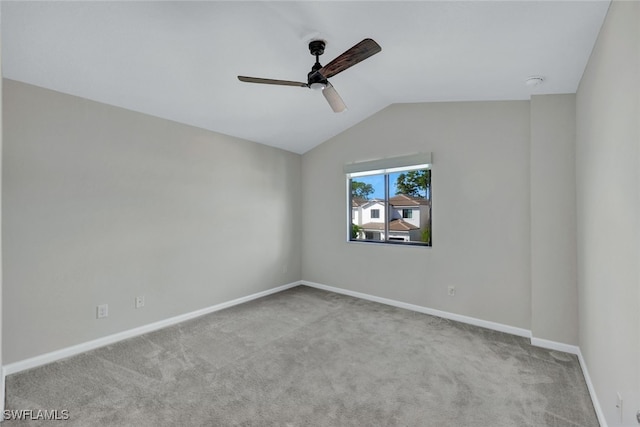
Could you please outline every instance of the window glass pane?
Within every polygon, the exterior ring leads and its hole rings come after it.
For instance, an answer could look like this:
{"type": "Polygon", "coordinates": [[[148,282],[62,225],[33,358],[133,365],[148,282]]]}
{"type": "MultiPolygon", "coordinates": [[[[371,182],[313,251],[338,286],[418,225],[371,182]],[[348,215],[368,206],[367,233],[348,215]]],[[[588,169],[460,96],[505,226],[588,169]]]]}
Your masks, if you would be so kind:
{"type": "Polygon", "coordinates": [[[359,240],[427,245],[431,246],[431,169],[416,169],[407,171],[353,177],[349,180],[351,211],[351,230],[350,240],[359,240]],[[385,181],[388,177],[388,193],[385,193],[385,181]]]}
{"type": "Polygon", "coordinates": [[[384,174],[357,177],[350,180],[352,221],[351,222],[351,240],[364,240],[383,241],[385,237],[384,232],[385,228],[384,221],[386,210],[385,195],[384,174]]]}
{"type": "Polygon", "coordinates": [[[391,220],[389,224],[389,239],[402,239],[406,242],[425,244],[429,245],[431,241],[431,205],[430,201],[431,173],[430,169],[423,169],[392,173],[389,174],[389,200],[391,215],[391,220]]]}

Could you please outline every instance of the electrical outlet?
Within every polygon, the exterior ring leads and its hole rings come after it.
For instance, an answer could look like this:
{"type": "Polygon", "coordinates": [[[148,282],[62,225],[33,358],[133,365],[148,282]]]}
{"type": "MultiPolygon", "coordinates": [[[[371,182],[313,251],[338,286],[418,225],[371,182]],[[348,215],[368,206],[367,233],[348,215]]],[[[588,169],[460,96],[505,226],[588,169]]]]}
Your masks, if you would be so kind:
{"type": "Polygon", "coordinates": [[[448,295],[454,297],[456,293],[456,289],[455,286],[449,286],[448,289],[448,295]]]}
{"type": "Polygon", "coordinates": [[[108,304],[102,304],[97,306],[97,317],[98,319],[108,317],[108,304]]]}
{"type": "Polygon", "coordinates": [[[145,299],[144,296],[137,296],[135,299],[135,309],[144,307],[145,303],[145,299]]]}

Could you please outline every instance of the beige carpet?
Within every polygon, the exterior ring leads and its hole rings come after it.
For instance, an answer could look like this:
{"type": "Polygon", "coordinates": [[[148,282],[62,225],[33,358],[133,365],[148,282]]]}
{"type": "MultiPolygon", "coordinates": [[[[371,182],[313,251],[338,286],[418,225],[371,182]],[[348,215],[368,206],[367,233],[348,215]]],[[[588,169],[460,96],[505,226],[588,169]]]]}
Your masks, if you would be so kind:
{"type": "MultiPolygon", "coordinates": [[[[88,353],[7,377],[7,409],[68,410],[69,420],[54,423],[67,426],[385,426],[587,427],[599,425],[576,356],[533,347],[523,338],[302,286],[88,353]]],[[[7,421],[5,426],[54,424],[41,421],[7,421]]]]}

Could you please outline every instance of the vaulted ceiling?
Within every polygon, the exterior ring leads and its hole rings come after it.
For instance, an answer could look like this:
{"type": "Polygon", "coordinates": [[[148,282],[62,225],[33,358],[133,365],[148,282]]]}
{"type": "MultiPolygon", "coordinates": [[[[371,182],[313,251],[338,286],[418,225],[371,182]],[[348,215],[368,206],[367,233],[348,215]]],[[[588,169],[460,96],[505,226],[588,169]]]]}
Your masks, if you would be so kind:
{"type": "Polygon", "coordinates": [[[528,99],[532,93],[575,93],[610,2],[596,1],[292,1],[284,2],[206,1],[202,2],[170,1],[2,2],[2,64],[4,77],[296,152],[303,153],[393,103],[528,99]],[[306,88],[251,84],[238,81],[237,75],[304,81],[315,60],[308,51],[309,40],[326,39],[327,47],[320,60],[323,65],[366,37],[374,38],[382,47],[381,52],[330,79],[349,109],[335,114],[320,93],[306,88]],[[533,88],[523,82],[532,75],[544,76],[544,84],[533,88]]]}

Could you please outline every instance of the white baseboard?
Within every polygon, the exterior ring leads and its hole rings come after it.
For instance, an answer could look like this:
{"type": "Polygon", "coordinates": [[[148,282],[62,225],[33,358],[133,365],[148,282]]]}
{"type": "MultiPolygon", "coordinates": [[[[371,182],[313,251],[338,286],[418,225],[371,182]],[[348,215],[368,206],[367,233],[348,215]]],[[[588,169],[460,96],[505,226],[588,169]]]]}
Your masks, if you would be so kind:
{"type": "Polygon", "coordinates": [[[114,343],[173,325],[204,315],[237,305],[300,285],[302,282],[294,282],[219,304],[145,325],[125,331],[55,351],[5,365],[2,370],[0,382],[4,383],[5,376],[43,365],[114,343]]]}
{"type": "Polygon", "coordinates": [[[601,427],[608,427],[608,425],[603,411],[596,394],[594,386],[592,382],[588,371],[586,362],[579,348],[578,349],[577,355],[590,395],[600,426],[601,427]]]}
{"type": "Polygon", "coordinates": [[[538,347],[559,351],[568,353],[578,355],[580,351],[578,346],[566,344],[549,340],[532,337],[531,340],[531,344],[538,347]]]}
{"type": "Polygon", "coordinates": [[[524,329],[507,325],[475,318],[416,305],[353,291],[303,280],[301,284],[316,288],[384,304],[439,317],[485,328],[527,338],[531,338],[531,331],[524,329]]]}

